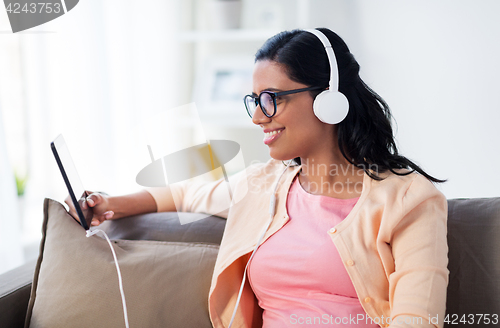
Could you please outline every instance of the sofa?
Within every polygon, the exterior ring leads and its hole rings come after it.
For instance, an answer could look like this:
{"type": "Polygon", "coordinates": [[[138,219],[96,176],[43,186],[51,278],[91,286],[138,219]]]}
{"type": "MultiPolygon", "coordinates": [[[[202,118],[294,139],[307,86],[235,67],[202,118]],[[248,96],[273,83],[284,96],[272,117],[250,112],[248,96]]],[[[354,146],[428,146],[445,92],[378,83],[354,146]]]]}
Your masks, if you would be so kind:
{"type": "MultiPolygon", "coordinates": [[[[445,327],[489,327],[500,326],[500,249],[500,198],[483,198],[481,199],[456,199],[448,200],[448,208],[449,282],[446,307],[445,327]]],[[[226,220],[218,217],[191,213],[193,218],[191,223],[180,225],[177,213],[152,213],[108,222],[102,225],[112,241],[126,240],[164,242],[179,248],[185,245],[196,246],[203,249],[216,250],[221,240],[226,220]]],[[[32,284],[39,284],[41,279],[33,274],[39,269],[40,258],[37,262],[32,262],[0,275],[0,327],[11,328],[24,326],[29,306],[32,284]]],[[[196,280],[183,272],[171,286],[180,285],[192,287],[194,282],[203,281],[203,285],[194,287],[203,291],[194,296],[199,300],[193,301],[192,291],[188,295],[178,291],[168,297],[175,300],[175,309],[170,308],[166,311],[176,313],[177,309],[204,308],[197,315],[204,324],[174,324],[170,321],[160,326],[167,327],[196,327],[209,326],[207,307],[206,303],[210,281],[211,269],[216,258],[211,253],[208,265],[203,272],[196,273],[196,280]]],[[[183,265],[168,266],[169,273],[181,270],[183,265]]],[[[57,204],[46,200],[45,210],[51,206],[57,209],[57,204]]],[[[161,293],[167,294],[172,293],[170,289],[161,293]]],[[[187,312],[192,317],[194,312],[187,312]]],[[[203,251],[200,256],[208,254],[203,251]]],[[[42,255],[44,250],[41,246],[42,255]]]]}

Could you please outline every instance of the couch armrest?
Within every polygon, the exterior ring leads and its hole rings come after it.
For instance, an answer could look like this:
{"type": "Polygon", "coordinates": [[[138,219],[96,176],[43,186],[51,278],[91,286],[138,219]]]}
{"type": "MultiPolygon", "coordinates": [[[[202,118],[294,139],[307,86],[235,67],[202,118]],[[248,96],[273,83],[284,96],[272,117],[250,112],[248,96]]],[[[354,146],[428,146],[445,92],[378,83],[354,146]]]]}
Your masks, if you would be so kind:
{"type": "Polygon", "coordinates": [[[500,243],[497,239],[500,235],[500,197],[496,198],[454,199],[448,201],[448,231],[449,261],[448,268],[450,272],[446,308],[450,321],[457,318],[455,322],[445,323],[444,327],[456,327],[456,323],[462,318],[470,319],[469,314],[474,318],[469,322],[469,326],[480,327],[493,326],[494,315],[500,315],[500,263],[499,259],[500,251],[500,243]],[[477,314],[485,314],[483,321],[477,322],[482,318],[477,314]],[[489,326],[486,320],[491,320],[489,326]]]}
{"type": "Polygon", "coordinates": [[[0,315],[2,327],[7,327],[11,328],[18,327],[23,327],[31,290],[31,285],[36,264],[36,261],[34,260],[12,270],[0,275],[0,315]]]}

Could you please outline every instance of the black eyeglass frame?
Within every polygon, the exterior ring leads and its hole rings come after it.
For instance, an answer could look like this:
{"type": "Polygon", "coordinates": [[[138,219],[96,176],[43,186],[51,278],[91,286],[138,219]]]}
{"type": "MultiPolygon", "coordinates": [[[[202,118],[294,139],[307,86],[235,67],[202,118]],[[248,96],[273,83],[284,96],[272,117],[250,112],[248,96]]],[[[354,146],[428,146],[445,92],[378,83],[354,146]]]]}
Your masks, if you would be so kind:
{"type": "Polygon", "coordinates": [[[250,97],[255,101],[256,107],[259,106],[264,115],[269,118],[273,117],[276,114],[277,110],[276,97],[283,96],[302,92],[322,89],[326,89],[326,87],[306,87],[308,88],[303,88],[285,91],[278,92],[266,91],[262,91],[258,96],[250,95],[246,95],[243,99],[247,113],[251,118],[253,117],[250,112],[250,109],[248,108],[246,99],[250,97]],[[261,105],[261,98],[262,94],[268,94],[271,98],[273,100],[274,110],[271,115],[267,114],[265,110],[261,105]]]}

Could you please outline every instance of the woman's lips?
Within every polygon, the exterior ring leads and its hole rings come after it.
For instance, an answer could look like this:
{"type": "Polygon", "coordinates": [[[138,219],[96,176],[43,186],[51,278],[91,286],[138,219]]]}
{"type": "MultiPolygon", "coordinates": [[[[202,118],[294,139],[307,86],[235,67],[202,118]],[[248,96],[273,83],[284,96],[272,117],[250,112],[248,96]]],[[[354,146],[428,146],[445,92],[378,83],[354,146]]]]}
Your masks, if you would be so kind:
{"type": "Polygon", "coordinates": [[[271,132],[265,134],[264,140],[263,140],[266,145],[270,144],[272,142],[278,138],[281,134],[281,132],[285,129],[278,129],[280,130],[275,130],[271,132]]]}

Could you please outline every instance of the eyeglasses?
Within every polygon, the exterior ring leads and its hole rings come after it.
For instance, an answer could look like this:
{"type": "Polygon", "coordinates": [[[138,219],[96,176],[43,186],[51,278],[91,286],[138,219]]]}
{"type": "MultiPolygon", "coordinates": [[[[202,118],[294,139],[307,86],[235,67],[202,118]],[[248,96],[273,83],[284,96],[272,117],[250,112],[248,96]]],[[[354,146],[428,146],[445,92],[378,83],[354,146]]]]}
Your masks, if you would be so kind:
{"type": "Polygon", "coordinates": [[[257,96],[255,95],[247,95],[243,98],[248,115],[249,115],[251,119],[254,115],[257,107],[259,104],[263,114],[270,118],[276,114],[277,110],[277,105],[276,101],[277,97],[308,91],[323,89],[327,89],[323,87],[309,87],[305,88],[279,92],[263,91],[257,96]]]}

